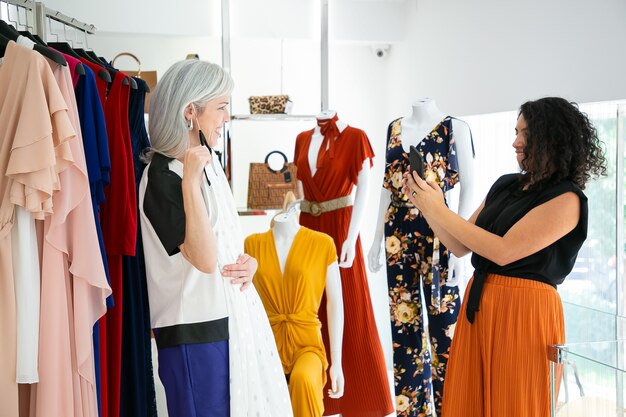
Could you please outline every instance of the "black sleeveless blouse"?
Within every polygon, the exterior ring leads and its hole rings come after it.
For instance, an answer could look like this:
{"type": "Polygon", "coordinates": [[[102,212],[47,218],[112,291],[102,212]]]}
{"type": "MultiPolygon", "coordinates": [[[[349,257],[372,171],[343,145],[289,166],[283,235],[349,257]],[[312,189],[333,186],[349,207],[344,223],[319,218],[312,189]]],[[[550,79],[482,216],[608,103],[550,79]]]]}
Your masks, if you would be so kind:
{"type": "Polygon", "coordinates": [[[509,174],[501,177],[494,183],[486,197],[484,208],[476,219],[476,225],[492,233],[502,236],[517,222],[534,208],[566,192],[575,192],[580,197],[580,217],[577,226],[566,235],[542,250],[504,266],[500,266],[477,254],[472,255],[471,262],[475,269],[473,285],[468,298],[467,315],[469,321],[473,322],[474,313],[478,310],[481,292],[487,274],[496,274],[538,281],[554,286],[560,285],[573,268],[579,251],[587,235],[588,213],[587,196],[572,182],[567,180],[535,191],[522,191],[520,181],[522,174],[509,174]]]}

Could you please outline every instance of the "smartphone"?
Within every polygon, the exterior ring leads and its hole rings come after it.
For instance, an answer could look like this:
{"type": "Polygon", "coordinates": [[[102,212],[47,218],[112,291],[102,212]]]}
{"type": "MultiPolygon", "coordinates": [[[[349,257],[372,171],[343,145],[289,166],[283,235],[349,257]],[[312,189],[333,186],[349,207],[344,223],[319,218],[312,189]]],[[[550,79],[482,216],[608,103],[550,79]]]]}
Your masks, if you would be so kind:
{"type": "Polygon", "coordinates": [[[409,158],[411,175],[413,171],[417,172],[420,178],[424,179],[424,165],[423,158],[419,151],[414,147],[416,146],[411,145],[410,148],[409,158]]]}
{"type": "MultiPolygon", "coordinates": [[[[201,130],[199,130],[199,138],[201,145],[207,147],[212,155],[213,155],[213,150],[209,147],[205,136],[201,130]]],[[[211,186],[211,183],[206,172],[207,171],[204,171],[204,175],[209,187],[211,186]]]]}

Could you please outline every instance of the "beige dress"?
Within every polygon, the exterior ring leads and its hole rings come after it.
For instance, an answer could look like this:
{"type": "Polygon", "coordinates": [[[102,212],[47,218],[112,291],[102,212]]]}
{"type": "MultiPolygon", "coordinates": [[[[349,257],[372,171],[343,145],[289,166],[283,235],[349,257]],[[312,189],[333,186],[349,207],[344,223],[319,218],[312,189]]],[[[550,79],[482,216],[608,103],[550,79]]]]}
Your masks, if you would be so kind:
{"type": "Polygon", "coordinates": [[[69,146],[65,141],[74,136],[67,115],[67,109],[56,82],[45,59],[35,52],[10,42],[6,49],[4,59],[0,69],[0,154],[0,172],[5,173],[0,178],[0,333],[2,337],[0,341],[0,398],[0,416],[17,416],[16,349],[16,307],[12,263],[11,231],[15,217],[15,206],[22,206],[36,219],[43,219],[46,214],[52,213],[52,193],[60,188],[58,172],[69,165],[71,158],[69,146]]]}
{"type": "Polygon", "coordinates": [[[56,79],[45,59],[37,53],[11,42],[6,49],[4,62],[0,69],[0,122],[4,129],[0,133],[0,168],[7,174],[0,179],[0,333],[3,337],[0,343],[0,404],[0,416],[17,416],[17,390],[15,370],[15,303],[12,265],[11,232],[15,216],[15,206],[23,206],[35,219],[44,220],[44,235],[42,253],[42,286],[39,364],[39,382],[31,403],[30,415],[97,416],[95,393],[91,331],[92,323],[105,312],[104,300],[110,293],[102,264],[94,261],[100,258],[91,205],[83,151],[77,112],[69,72],[56,68],[56,79]]]}
{"type": "Polygon", "coordinates": [[[98,417],[93,348],[93,325],[106,311],[105,299],[111,292],[107,282],[102,262],[94,219],[78,112],[69,69],[49,61],[61,92],[68,107],[70,120],[76,136],[70,143],[74,163],[60,174],[61,190],[53,195],[54,213],[44,219],[44,240],[42,264],[47,266],[42,270],[41,341],[39,354],[40,360],[40,381],[37,388],[35,416],[48,416],[51,410],[63,415],[98,417]],[[67,363],[68,357],[70,366],[61,368],[59,362],[67,363]],[[64,403],[58,400],[62,394],[64,403]],[[68,313],[65,318],[60,313],[68,313]]]}

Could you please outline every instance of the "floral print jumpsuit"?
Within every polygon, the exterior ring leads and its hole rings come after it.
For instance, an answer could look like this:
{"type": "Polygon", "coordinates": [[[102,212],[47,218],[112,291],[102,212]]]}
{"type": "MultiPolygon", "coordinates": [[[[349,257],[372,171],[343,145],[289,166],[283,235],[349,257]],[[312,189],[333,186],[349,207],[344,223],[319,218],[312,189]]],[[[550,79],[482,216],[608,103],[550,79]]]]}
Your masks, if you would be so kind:
{"type": "MultiPolygon", "coordinates": [[[[389,124],[386,153],[386,163],[383,187],[391,192],[391,202],[385,214],[385,243],[394,357],[394,375],[397,416],[435,416],[433,405],[440,416],[446,364],[460,304],[458,287],[446,285],[448,273],[448,251],[438,240],[424,218],[402,193],[402,174],[409,170],[408,148],[410,143],[418,143],[413,137],[406,146],[402,145],[401,118],[389,124]]],[[[416,147],[423,156],[427,180],[435,181],[445,193],[458,182],[458,167],[450,117],[445,117],[416,147]]]]}

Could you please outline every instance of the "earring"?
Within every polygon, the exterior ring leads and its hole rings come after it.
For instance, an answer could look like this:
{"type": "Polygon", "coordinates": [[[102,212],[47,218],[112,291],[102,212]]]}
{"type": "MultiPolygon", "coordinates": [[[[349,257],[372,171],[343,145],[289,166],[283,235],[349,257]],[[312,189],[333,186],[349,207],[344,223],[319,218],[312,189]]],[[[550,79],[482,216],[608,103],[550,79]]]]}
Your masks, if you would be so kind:
{"type": "Polygon", "coordinates": [[[189,119],[188,122],[188,124],[186,126],[189,131],[193,130],[193,119],[189,119]]]}

